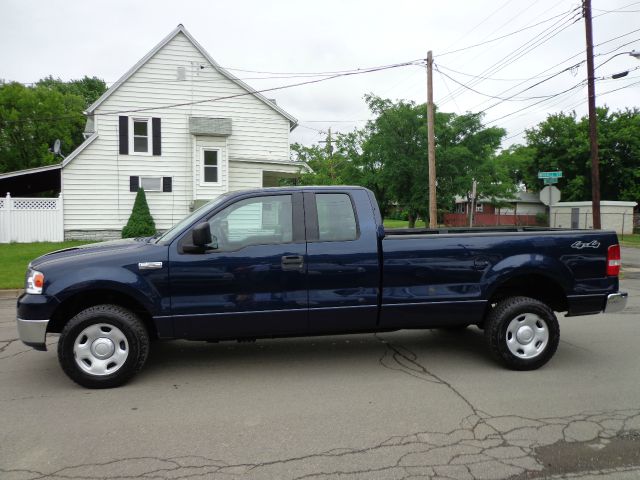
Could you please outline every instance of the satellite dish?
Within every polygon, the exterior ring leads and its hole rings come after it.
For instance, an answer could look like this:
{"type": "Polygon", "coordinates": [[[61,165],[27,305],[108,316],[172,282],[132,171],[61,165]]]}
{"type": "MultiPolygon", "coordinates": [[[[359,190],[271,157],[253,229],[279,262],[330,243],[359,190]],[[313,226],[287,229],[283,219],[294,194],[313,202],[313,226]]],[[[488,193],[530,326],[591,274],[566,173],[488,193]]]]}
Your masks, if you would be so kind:
{"type": "Polygon", "coordinates": [[[53,150],[54,155],[58,155],[64,158],[64,155],[62,155],[61,150],[61,143],[60,139],[56,139],[54,143],[53,150]]]}

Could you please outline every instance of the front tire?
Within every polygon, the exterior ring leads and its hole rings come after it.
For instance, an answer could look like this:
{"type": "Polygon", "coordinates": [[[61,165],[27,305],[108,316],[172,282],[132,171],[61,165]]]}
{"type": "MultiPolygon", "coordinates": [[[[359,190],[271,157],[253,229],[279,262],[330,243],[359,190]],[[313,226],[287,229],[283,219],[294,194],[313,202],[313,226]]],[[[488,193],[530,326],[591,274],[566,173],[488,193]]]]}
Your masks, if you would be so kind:
{"type": "Polygon", "coordinates": [[[149,350],[149,335],[142,321],[131,311],[116,305],[97,305],[82,311],[72,318],[65,326],[61,334],[58,345],[58,358],[63,371],[75,382],[84,387],[91,388],[110,388],[120,386],[132,378],[144,366],[149,350]]]}
{"type": "Polygon", "coordinates": [[[533,370],[539,368],[548,362],[556,352],[559,343],[560,331],[557,319],[553,311],[545,304],[537,300],[526,297],[510,297],[500,302],[489,314],[485,323],[485,337],[491,352],[495,358],[509,368],[515,370],[533,370]]]}

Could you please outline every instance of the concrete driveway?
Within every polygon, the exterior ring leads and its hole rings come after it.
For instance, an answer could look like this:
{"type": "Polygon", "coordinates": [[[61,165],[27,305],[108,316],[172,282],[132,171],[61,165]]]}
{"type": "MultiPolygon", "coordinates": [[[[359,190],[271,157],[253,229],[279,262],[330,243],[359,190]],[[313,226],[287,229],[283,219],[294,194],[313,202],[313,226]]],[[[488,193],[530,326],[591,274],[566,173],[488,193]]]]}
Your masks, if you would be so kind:
{"type": "Polygon", "coordinates": [[[328,478],[387,479],[431,478],[468,479],[590,478],[640,479],[640,275],[626,275],[622,287],[631,293],[630,305],[624,313],[561,319],[562,341],[556,357],[543,369],[532,372],[511,372],[495,364],[488,355],[480,330],[473,328],[463,332],[405,331],[390,334],[261,341],[254,344],[170,342],[155,344],[146,367],[128,386],[95,392],[77,387],[60,371],[55,354],[56,338],[50,338],[50,352],[34,352],[17,341],[13,299],[0,299],[0,478],[4,480],[57,479],[210,479],[272,479],[328,478]]]}

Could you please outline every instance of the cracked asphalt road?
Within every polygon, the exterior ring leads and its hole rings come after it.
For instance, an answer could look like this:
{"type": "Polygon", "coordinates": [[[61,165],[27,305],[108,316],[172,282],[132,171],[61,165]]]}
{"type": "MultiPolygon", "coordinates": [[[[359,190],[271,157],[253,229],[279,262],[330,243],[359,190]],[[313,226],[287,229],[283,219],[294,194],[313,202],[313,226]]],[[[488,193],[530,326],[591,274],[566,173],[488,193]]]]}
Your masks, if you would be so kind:
{"type": "Polygon", "coordinates": [[[272,340],[253,344],[177,342],[155,343],[145,369],[127,386],[112,390],[94,391],[79,388],[64,376],[55,359],[56,337],[49,337],[50,351],[37,353],[16,341],[14,300],[0,298],[0,479],[215,479],[343,479],[522,479],[539,478],[596,480],[601,478],[640,479],[640,379],[638,346],[640,342],[640,276],[630,274],[622,281],[622,289],[630,292],[630,304],[624,313],[560,319],[563,340],[555,357],[547,366],[535,372],[510,372],[491,361],[479,330],[472,328],[462,332],[406,331],[373,335],[272,340]]]}

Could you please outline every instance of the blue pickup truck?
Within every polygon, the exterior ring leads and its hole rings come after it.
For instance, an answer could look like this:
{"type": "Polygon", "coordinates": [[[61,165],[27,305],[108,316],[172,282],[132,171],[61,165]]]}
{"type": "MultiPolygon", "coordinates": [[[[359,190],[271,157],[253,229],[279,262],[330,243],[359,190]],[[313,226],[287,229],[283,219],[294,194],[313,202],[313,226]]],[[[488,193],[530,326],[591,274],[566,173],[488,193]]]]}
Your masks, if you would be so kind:
{"type": "Polygon", "coordinates": [[[619,311],[626,305],[627,294],[619,291],[620,250],[615,232],[532,228],[385,230],[373,192],[360,187],[295,187],[226,193],[199,209],[160,236],[99,243],[52,252],[29,263],[24,294],[18,299],[17,320],[21,341],[36,349],[45,350],[47,333],[59,333],[58,358],[65,373],[78,384],[92,388],[115,387],[127,381],[144,365],[152,339],[182,339],[211,341],[392,331],[400,329],[461,328],[474,324],[484,330],[490,353],[507,367],[518,370],[537,369],[554,355],[559,343],[559,327],[555,312],[566,312],[570,316],[619,311]]]}

